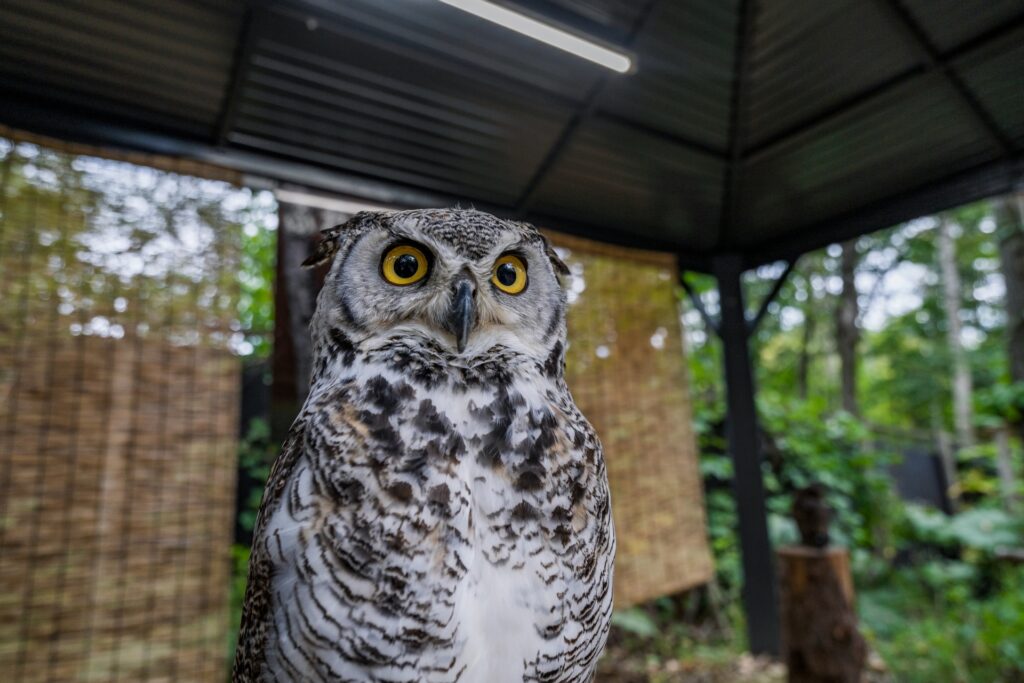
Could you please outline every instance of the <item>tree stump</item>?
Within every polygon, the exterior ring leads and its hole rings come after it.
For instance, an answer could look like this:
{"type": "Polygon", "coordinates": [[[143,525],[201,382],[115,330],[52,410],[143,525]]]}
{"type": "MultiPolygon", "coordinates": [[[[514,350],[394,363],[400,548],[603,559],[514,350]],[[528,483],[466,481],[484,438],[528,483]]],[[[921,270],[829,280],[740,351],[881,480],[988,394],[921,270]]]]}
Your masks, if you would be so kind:
{"type": "Polygon", "coordinates": [[[790,683],[859,683],[866,658],[866,644],[858,629],[848,551],[840,548],[814,548],[803,546],[792,546],[778,549],[783,650],[790,683]]]}

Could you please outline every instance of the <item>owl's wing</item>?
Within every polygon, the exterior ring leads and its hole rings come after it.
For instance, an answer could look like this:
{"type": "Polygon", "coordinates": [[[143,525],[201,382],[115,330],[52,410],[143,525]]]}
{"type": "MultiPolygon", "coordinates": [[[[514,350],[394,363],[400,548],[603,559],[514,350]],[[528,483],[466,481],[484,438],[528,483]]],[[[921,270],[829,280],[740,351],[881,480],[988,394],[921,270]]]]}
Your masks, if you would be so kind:
{"type": "Polygon", "coordinates": [[[277,505],[304,447],[306,423],[301,417],[293,425],[279,455],[275,460],[270,473],[255,525],[246,591],[243,603],[241,622],[232,676],[232,683],[258,683],[264,659],[264,645],[269,622],[270,592],[272,588],[272,567],[268,553],[266,531],[267,520],[277,505]]]}
{"type": "Polygon", "coordinates": [[[610,493],[602,444],[595,430],[576,405],[566,388],[559,397],[559,406],[577,436],[575,443],[575,459],[589,464],[586,478],[574,483],[572,495],[586,510],[587,527],[579,533],[588,534],[590,539],[575,565],[578,584],[573,592],[574,600],[569,606],[574,618],[586,626],[589,636],[581,647],[573,648],[573,656],[569,664],[566,680],[591,682],[595,679],[598,660],[604,648],[610,628],[613,603],[613,583],[616,536],[612,517],[610,493]]]}

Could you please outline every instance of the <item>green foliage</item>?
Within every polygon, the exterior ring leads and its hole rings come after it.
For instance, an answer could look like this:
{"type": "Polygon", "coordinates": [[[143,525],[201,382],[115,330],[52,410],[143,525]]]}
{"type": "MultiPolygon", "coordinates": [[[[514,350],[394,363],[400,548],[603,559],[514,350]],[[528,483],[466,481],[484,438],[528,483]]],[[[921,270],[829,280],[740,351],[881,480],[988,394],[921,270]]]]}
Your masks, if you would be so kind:
{"type": "Polygon", "coordinates": [[[659,632],[659,626],[653,618],[644,610],[637,608],[632,608],[615,612],[612,619],[612,625],[627,633],[644,638],[655,638],[659,632]]]}
{"type": "MultiPolygon", "coordinates": [[[[251,533],[255,525],[265,483],[278,448],[271,440],[270,428],[266,421],[254,418],[250,423],[248,432],[238,445],[239,486],[248,486],[248,495],[242,503],[239,512],[238,525],[244,530],[251,533]]],[[[233,658],[233,653],[237,639],[248,572],[250,549],[247,545],[235,544],[231,548],[232,570],[230,593],[230,606],[229,657],[233,658]]]]}
{"type": "MultiPolygon", "coordinates": [[[[763,471],[766,488],[769,530],[775,543],[792,542],[796,533],[788,517],[792,491],[813,481],[824,484],[834,513],[833,538],[851,549],[862,627],[898,681],[1024,682],[1024,569],[1007,566],[1000,552],[1021,547],[1024,527],[1020,514],[1004,503],[996,466],[995,431],[1018,422],[1024,413],[1024,386],[1010,382],[998,250],[989,204],[983,202],[957,210],[948,217],[957,224],[957,266],[962,281],[961,316],[974,387],[974,413],[980,444],[958,454],[961,511],[954,517],[897,499],[886,470],[900,455],[877,444],[891,442],[929,443],[935,429],[952,431],[951,366],[940,269],[937,262],[936,219],[923,219],[860,239],[858,250],[862,256],[857,272],[861,306],[888,307],[866,327],[861,319],[857,386],[862,416],[839,411],[839,366],[834,344],[839,252],[826,250],[804,257],[751,341],[760,392],[758,410],[769,441],[763,471]],[[898,270],[901,289],[894,295],[880,279],[898,270]]],[[[731,490],[732,465],[725,453],[719,343],[708,334],[690,335],[689,354],[710,538],[717,569],[715,585],[734,634],[743,632],[737,609],[741,574],[734,503],[731,490]]],[[[770,288],[779,268],[766,268],[747,276],[745,284],[752,308],[770,288]]],[[[713,315],[718,311],[713,282],[704,277],[690,280],[713,315]]],[[[634,615],[616,622],[636,638],[650,631],[650,624],[634,615]]],[[[1020,493],[1024,458],[1020,443],[1013,439],[1011,463],[1020,493]]],[[[703,323],[689,310],[686,324],[702,329],[703,323]]],[[[667,626],[654,619],[660,634],[667,626]]]]}
{"type": "Polygon", "coordinates": [[[253,357],[264,358],[270,355],[274,323],[274,293],[277,241],[277,231],[276,204],[271,195],[256,195],[244,210],[239,275],[239,318],[253,357]]]}
{"type": "Polygon", "coordinates": [[[976,422],[980,427],[998,428],[1007,423],[1016,423],[1024,420],[1024,382],[1010,383],[1009,378],[999,378],[992,384],[975,393],[976,416],[976,422]]]}
{"type": "Polygon", "coordinates": [[[612,620],[613,632],[611,640],[615,649],[641,653],[646,663],[652,665],[671,660],[699,658],[705,664],[721,660],[725,661],[734,660],[743,649],[743,637],[731,629],[730,624],[742,624],[742,616],[733,604],[720,606],[725,610],[717,618],[700,609],[709,607],[710,592],[697,590],[682,597],[662,597],[644,605],[614,612],[612,620]],[[685,616],[694,612],[703,614],[703,618],[699,616],[685,616]]]}
{"type": "Polygon", "coordinates": [[[975,564],[956,561],[931,561],[918,566],[900,569],[860,592],[859,608],[863,630],[870,643],[881,653],[898,681],[910,683],[1019,681],[1024,679],[1024,569],[1004,570],[990,577],[975,564]],[[991,583],[996,587],[984,595],[976,591],[980,581],[991,583]]]}
{"type": "Polygon", "coordinates": [[[263,493],[263,486],[269,476],[271,466],[278,449],[277,445],[271,441],[271,431],[268,423],[261,419],[255,419],[250,422],[248,434],[239,442],[238,460],[239,476],[250,486],[246,500],[242,502],[239,514],[239,524],[246,532],[252,532],[263,493]]]}
{"type": "MultiPolygon", "coordinates": [[[[776,545],[797,542],[797,533],[789,515],[794,490],[816,481],[826,485],[828,501],[836,515],[832,528],[833,538],[839,543],[880,555],[894,555],[894,532],[900,521],[900,503],[896,499],[884,467],[895,460],[896,454],[866,448],[867,433],[862,423],[846,413],[824,414],[819,400],[803,401],[765,393],[759,407],[765,429],[771,435],[783,463],[773,463],[769,457],[763,467],[769,517],[769,530],[776,545]]],[[[717,579],[722,589],[732,598],[738,598],[740,570],[735,504],[729,483],[733,473],[719,427],[721,421],[705,416],[696,418],[701,450],[700,468],[705,480],[709,535],[717,566],[717,579]]]]}
{"type": "Polygon", "coordinates": [[[989,507],[980,507],[967,510],[951,518],[937,511],[908,503],[905,507],[905,525],[903,529],[906,540],[950,550],[967,550],[990,554],[1002,548],[1010,548],[1019,543],[1024,526],[1020,519],[1001,509],[989,507]]]}

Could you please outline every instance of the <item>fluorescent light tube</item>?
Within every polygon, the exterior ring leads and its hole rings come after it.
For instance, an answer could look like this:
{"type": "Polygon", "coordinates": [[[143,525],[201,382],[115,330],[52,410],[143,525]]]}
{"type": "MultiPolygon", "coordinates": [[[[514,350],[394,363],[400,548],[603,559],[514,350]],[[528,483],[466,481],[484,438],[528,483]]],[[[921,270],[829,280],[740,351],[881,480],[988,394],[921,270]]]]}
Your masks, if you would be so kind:
{"type": "Polygon", "coordinates": [[[284,189],[276,189],[274,193],[278,200],[287,203],[333,211],[345,214],[354,214],[360,211],[386,211],[391,209],[377,205],[334,197],[330,197],[292,190],[284,189]]]}
{"type": "Polygon", "coordinates": [[[628,73],[632,67],[632,58],[626,54],[606,47],[487,0],[439,0],[446,4],[502,26],[620,73],[628,73]]]}

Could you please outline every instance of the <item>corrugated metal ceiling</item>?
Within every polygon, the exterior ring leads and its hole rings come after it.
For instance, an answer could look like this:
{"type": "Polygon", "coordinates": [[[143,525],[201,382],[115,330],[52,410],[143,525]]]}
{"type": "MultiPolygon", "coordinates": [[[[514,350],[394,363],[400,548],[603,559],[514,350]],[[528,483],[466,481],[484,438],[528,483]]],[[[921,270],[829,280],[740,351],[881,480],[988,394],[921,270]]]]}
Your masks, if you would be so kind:
{"type": "Polygon", "coordinates": [[[231,3],[199,4],[156,0],[127,0],[123,2],[90,2],[86,0],[5,0],[0,5],[0,78],[7,96],[29,92],[84,109],[110,109],[116,115],[142,119],[157,119],[170,130],[203,134],[211,129],[223,107],[244,8],[231,3]]]}
{"type": "Polygon", "coordinates": [[[742,250],[750,263],[872,228],[915,211],[938,209],[1019,183],[1024,145],[1024,0],[508,0],[512,3],[631,49],[639,61],[636,73],[622,77],[432,0],[7,0],[0,4],[0,122],[41,132],[211,159],[279,180],[420,204],[469,203],[614,241],[676,250],[698,267],[716,253],[742,250]]]}

